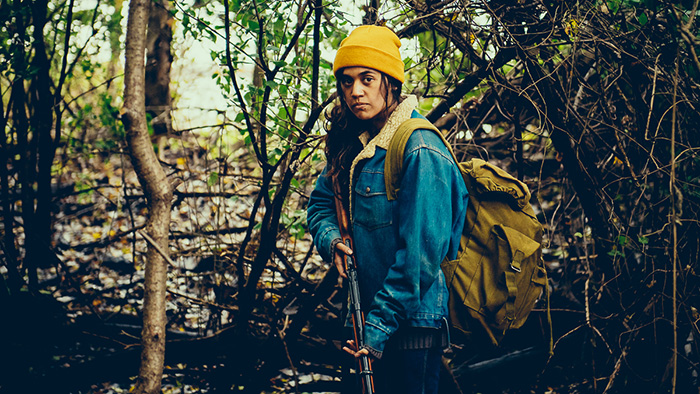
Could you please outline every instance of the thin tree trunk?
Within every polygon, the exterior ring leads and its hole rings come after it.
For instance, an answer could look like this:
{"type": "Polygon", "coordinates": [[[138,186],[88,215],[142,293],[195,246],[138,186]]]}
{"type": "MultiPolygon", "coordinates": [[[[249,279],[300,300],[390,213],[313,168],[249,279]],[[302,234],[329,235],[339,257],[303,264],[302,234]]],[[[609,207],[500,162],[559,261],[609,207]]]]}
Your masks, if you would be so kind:
{"type": "Polygon", "coordinates": [[[36,211],[34,215],[33,232],[26,235],[27,258],[30,267],[38,267],[45,266],[47,262],[55,260],[50,247],[52,231],[52,220],[51,216],[52,206],[52,177],[51,173],[56,147],[52,135],[54,98],[50,88],[53,84],[50,75],[51,64],[47,56],[44,34],[44,28],[47,22],[48,0],[40,0],[32,3],[33,38],[34,54],[32,61],[32,68],[36,71],[32,78],[31,93],[31,123],[34,137],[37,141],[37,176],[36,211]]]}
{"type": "MultiPolygon", "coordinates": [[[[145,43],[149,6],[149,0],[132,0],[130,4],[127,28],[125,66],[125,93],[122,119],[124,124],[132,162],[148,202],[148,216],[145,231],[160,248],[167,253],[172,191],[164,172],[157,159],[148,135],[145,108],[145,68],[144,63],[145,43]]],[[[149,244],[146,259],[144,294],[141,363],[135,393],[160,393],[165,351],[165,303],[167,268],[165,256],[161,255],[156,247],[149,244]]]]}
{"type": "Polygon", "coordinates": [[[672,312],[673,334],[672,371],[672,382],[671,393],[676,394],[678,367],[678,261],[678,240],[677,223],[679,220],[677,209],[681,202],[677,200],[676,179],[676,134],[678,107],[677,100],[677,96],[679,72],[679,58],[680,53],[677,48],[674,80],[673,87],[673,99],[671,133],[671,140],[670,155],[671,159],[670,168],[669,194],[671,207],[669,221],[670,221],[672,256],[671,262],[672,266],[672,312]]]}
{"type": "MultiPolygon", "coordinates": [[[[117,76],[121,71],[121,54],[122,50],[121,43],[121,39],[123,35],[122,22],[122,18],[123,0],[114,0],[113,4],[115,11],[109,18],[108,24],[110,28],[109,30],[110,60],[107,66],[108,74],[111,78],[117,76]]],[[[116,83],[115,85],[110,82],[108,84],[108,92],[110,96],[116,96],[118,88],[116,83]]]]}
{"type": "Polygon", "coordinates": [[[312,101],[311,106],[313,111],[319,106],[319,81],[320,47],[320,39],[321,35],[320,30],[321,24],[321,20],[323,16],[323,5],[322,0],[315,0],[314,7],[314,21],[313,36],[314,40],[312,56],[312,62],[311,97],[312,101]]]}
{"type": "MultiPolygon", "coordinates": [[[[5,109],[2,100],[0,100],[0,197],[3,216],[4,232],[2,242],[2,250],[4,255],[8,278],[6,282],[0,284],[0,286],[6,286],[10,294],[18,294],[22,284],[18,269],[18,255],[15,243],[14,228],[14,218],[15,214],[14,209],[13,198],[10,193],[9,186],[9,172],[8,167],[10,162],[6,131],[7,123],[7,118],[5,115],[5,109]]],[[[4,275],[0,275],[3,279],[4,275]]]]}
{"type": "MultiPolygon", "coordinates": [[[[15,25],[17,34],[17,38],[12,41],[14,57],[13,65],[14,75],[10,94],[12,127],[16,136],[17,159],[15,159],[15,167],[18,174],[21,193],[21,213],[23,221],[23,229],[25,236],[25,250],[30,253],[31,248],[26,248],[28,242],[27,240],[33,233],[32,227],[34,220],[34,191],[33,187],[36,171],[32,164],[32,155],[29,136],[29,119],[27,113],[27,95],[25,89],[24,81],[28,66],[24,52],[24,45],[27,41],[25,19],[21,11],[26,4],[18,0],[13,5],[16,18],[15,25]]],[[[22,278],[22,272],[26,269],[29,280],[30,290],[37,281],[36,268],[31,265],[29,256],[25,256],[20,272],[22,278]]]]}
{"type": "Polygon", "coordinates": [[[378,23],[378,10],[380,5],[378,0],[370,0],[367,6],[364,7],[365,13],[363,17],[363,24],[368,24],[372,25],[378,23]]]}

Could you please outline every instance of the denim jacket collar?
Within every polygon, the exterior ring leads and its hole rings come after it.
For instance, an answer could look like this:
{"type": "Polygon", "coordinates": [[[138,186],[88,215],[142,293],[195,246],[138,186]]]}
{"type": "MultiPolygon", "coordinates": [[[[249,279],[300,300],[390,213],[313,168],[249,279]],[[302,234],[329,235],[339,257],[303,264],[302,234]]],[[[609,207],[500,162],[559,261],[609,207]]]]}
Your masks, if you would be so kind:
{"type": "MultiPolygon", "coordinates": [[[[411,117],[414,110],[418,106],[418,101],[416,95],[408,95],[393,111],[380,131],[375,137],[370,140],[369,133],[365,132],[358,137],[364,146],[363,150],[355,157],[350,169],[350,191],[349,195],[352,196],[352,180],[354,179],[354,171],[357,164],[364,159],[368,159],[374,156],[376,147],[386,150],[393,136],[400,125],[405,121],[411,117]]],[[[350,199],[350,211],[352,214],[352,197],[350,199]]]]}

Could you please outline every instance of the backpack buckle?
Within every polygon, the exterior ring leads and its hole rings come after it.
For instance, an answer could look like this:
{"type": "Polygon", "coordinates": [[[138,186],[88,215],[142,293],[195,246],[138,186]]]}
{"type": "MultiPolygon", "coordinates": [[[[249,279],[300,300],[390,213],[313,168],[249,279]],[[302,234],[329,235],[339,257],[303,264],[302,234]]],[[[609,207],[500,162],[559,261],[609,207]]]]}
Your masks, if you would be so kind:
{"type": "Polygon", "coordinates": [[[515,272],[520,273],[521,271],[521,266],[520,264],[524,256],[523,252],[519,250],[517,250],[513,259],[510,264],[510,266],[515,272]]]}
{"type": "Polygon", "coordinates": [[[511,269],[513,269],[515,272],[520,273],[521,271],[520,261],[518,260],[513,260],[510,265],[511,269]]]}

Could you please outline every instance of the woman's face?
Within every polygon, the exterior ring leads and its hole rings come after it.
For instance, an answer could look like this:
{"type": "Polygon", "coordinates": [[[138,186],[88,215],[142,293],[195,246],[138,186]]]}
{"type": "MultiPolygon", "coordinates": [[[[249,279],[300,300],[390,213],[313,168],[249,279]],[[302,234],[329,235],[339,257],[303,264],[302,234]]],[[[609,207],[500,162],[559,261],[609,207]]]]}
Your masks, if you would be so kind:
{"type": "MultiPolygon", "coordinates": [[[[347,67],[340,71],[339,79],[345,101],[348,107],[355,116],[361,120],[372,120],[385,109],[387,105],[391,107],[393,103],[387,100],[386,88],[382,84],[382,74],[378,71],[370,68],[362,67],[347,67]]],[[[391,100],[390,94],[388,99],[391,100]]]]}

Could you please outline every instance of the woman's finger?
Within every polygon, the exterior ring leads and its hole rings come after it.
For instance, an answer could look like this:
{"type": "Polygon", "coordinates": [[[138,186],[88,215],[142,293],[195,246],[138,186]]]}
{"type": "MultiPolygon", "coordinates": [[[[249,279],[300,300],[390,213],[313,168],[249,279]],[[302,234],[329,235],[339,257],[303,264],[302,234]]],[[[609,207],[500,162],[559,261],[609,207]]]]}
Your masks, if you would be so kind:
{"type": "Polygon", "coordinates": [[[347,352],[349,354],[357,358],[364,356],[369,356],[369,351],[366,349],[362,349],[358,351],[357,351],[346,346],[347,347],[343,347],[343,350],[347,352]]]}
{"type": "Polygon", "coordinates": [[[347,275],[345,271],[345,267],[344,260],[343,262],[344,256],[340,253],[336,253],[334,257],[334,263],[341,277],[346,278],[347,278],[347,275]]]}
{"type": "Polygon", "coordinates": [[[347,255],[352,255],[353,253],[352,249],[348,247],[348,246],[341,242],[336,245],[336,249],[347,255]]]}
{"type": "Polygon", "coordinates": [[[345,264],[344,260],[347,255],[352,255],[353,251],[348,246],[341,242],[335,246],[335,250],[334,263],[341,277],[346,278],[348,277],[345,271],[345,264]]]}

